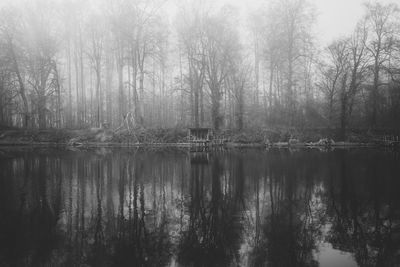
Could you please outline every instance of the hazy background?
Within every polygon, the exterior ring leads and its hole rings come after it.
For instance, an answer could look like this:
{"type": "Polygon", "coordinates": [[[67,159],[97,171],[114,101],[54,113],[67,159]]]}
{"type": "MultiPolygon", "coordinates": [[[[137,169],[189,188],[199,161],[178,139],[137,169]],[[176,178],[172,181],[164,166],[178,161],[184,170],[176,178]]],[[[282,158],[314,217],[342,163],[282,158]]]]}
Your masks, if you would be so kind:
{"type": "Polygon", "coordinates": [[[108,125],[114,129],[122,129],[129,122],[128,131],[137,127],[151,128],[172,127],[183,129],[191,126],[241,130],[246,129],[280,127],[341,129],[341,138],[345,139],[345,128],[370,129],[400,128],[400,22],[399,7],[387,0],[365,2],[361,0],[352,1],[304,0],[235,1],[151,0],[86,0],[17,0],[1,2],[0,40],[1,49],[0,120],[5,125],[32,127],[78,128],[108,125]]]}
{"type": "MultiPolygon", "coordinates": [[[[310,0],[309,2],[315,7],[316,13],[316,21],[315,30],[318,34],[318,38],[321,44],[324,45],[336,38],[341,37],[351,32],[359,19],[362,17],[364,10],[364,4],[375,1],[358,0],[310,0]]],[[[238,8],[241,18],[240,17],[242,23],[246,23],[249,13],[262,7],[267,7],[272,0],[215,0],[209,1],[199,0],[204,2],[208,2],[212,5],[219,7],[228,4],[238,8]]],[[[162,2],[163,9],[169,14],[171,21],[176,14],[179,6],[186,1],[172,0],[166,0],[162,2]]],[[[27,2],[34,2],[38,0],[0,0],[0,7],[9,4],[21,4],[27,2]]],[[[97,3],[102,2],[102,0],[82,0],[81,3],[97,3]]],[[[387,0],[380,0],[374,2],[385,3],[395,3],[395,1],[387,0]]],[[[48,2],[67,2],[71,0],[52,0],[48,2]]]]}

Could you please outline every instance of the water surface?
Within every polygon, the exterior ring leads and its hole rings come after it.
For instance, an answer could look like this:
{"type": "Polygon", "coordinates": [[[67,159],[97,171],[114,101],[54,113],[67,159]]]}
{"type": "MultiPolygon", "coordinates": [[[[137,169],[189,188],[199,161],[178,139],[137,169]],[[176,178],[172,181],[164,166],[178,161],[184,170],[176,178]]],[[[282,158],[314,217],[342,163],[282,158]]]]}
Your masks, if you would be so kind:
{"type": "Polygon", "coordinates": [[[359,149],[322,152],[315,150],[276,150],[268,151],[258,150],[224,151],[209,153],[190,153],[186,151],[141,151],[130,149],[102,149],[83,151],[74,151],[51,149],[0,149],[0,266],[400,266],[400,155],[388,151],[359,149]]]}

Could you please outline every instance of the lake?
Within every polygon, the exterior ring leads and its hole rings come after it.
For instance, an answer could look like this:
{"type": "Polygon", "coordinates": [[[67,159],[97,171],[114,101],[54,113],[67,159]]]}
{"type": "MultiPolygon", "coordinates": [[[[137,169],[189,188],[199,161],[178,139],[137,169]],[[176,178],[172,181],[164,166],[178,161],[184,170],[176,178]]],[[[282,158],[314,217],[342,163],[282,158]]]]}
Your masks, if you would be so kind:
{"type": "Polygon", "coordinates": [[[0,266],[322,266],[400,266],[400,153],[382,150],[362,149],[325,151],[311,150],[224,150],[207,153],[193,153],[183,150],[89,149],[85,151],[75,151],[63,149],[23,148],[1,148],[0,153],[0,266]]]}

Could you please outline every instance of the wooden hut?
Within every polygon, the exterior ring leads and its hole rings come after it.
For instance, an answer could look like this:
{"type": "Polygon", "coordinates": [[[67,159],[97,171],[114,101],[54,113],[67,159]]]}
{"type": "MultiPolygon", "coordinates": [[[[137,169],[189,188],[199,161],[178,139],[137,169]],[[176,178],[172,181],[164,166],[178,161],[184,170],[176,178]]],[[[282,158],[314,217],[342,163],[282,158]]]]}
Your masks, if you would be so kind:
{"type": "Polygon", "coordinates": [[[212,129],[210,128],[189,128],[188,131],[188,140],[191,145],[197,147],[208,147],[210,143],[212,140],[212,129]]]}
{"type": "Polygon", "coordinates": [[[196,142],[208,142],[212,140],[212,129],[210,128],[189,128],[188,130],[188,134],[189,142],[195,143],[196,142]]]}

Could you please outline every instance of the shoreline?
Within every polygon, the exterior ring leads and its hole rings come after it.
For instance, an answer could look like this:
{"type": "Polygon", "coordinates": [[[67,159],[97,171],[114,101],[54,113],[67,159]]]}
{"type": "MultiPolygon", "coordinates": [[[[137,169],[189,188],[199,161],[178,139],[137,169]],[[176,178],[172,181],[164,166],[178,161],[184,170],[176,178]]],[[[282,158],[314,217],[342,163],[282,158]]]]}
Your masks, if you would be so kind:
{"type": "Polygon", "coordinates": [[[399,144],[391,145],[387,144],[369,143],[343,142],[337,142],[333,144],[326,145],[311,143],[301,143],[291,144],[288,142],[279,142],[267,144],[257,143],[238,143],[228,142],[222,145],[217,145],[200,147],[189,143],[129,143],[107,142],[89,142],[71,145],[65,142],[56,143],[54,142],[0,142],[0,147],[29,147],[70,148],[78,149],[81,148],[155,148],[196,148],[200,150],[209,150],[222,148],[225,149],[248,148],[260,148],[264,149],[273,148],[298,148],[321,149],[335,149],[358,148],[400,148],[399,144]]]}
{"type": "Polygon", "coordinates": [[[48,129],[44,130],[32,129],[0,129],[0,147],[8,147],[24,146],[39,147],[82,148],[110,147],[121,148],[188,148],[200,150],[208,150],[222,148],[228,149],[233,148],[260,148],[264,149],[273,148],[309,148],[324,149],[347,148],[400,148],[400,143],[399,136],[395,135],[392,139],[388,139],[385,135],[375,135],[361,134],[346,141],[334,141],[326,132],[322,133],[311,129],[301,132],[294,133],[283,130],[279,132],[276,130],[261,129],[248,130],[240,132],[222,132],[216,135],[214,143],[210,141],[200,145],[194,143],[190,143],[187,138],[187,131],[181,128],[173,129],[139,129],[134,132],[129,132],[117,133],[111,130],[99,128],[91,128],[78,130],[64,129],[48,129]]]}

